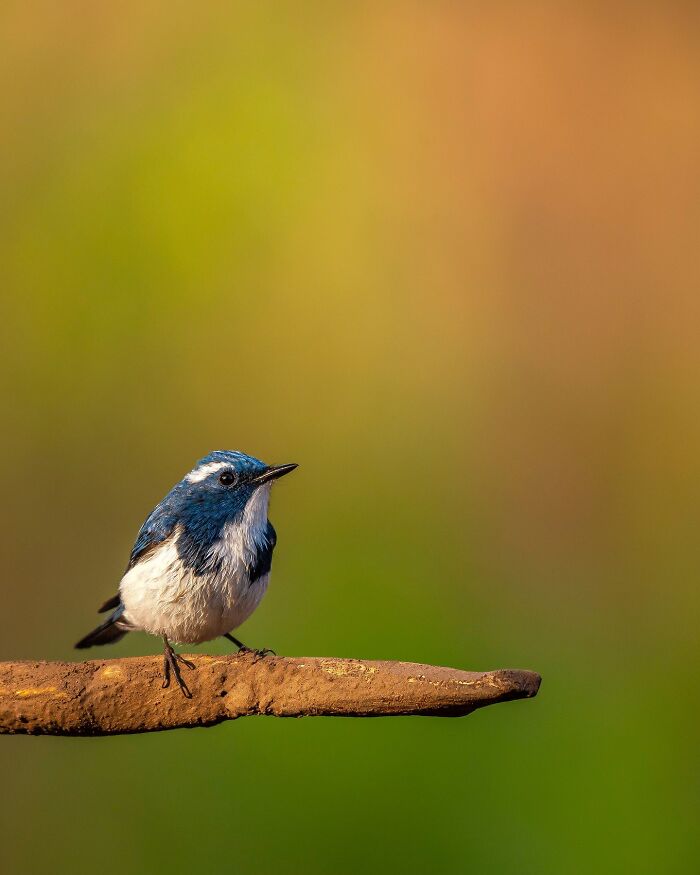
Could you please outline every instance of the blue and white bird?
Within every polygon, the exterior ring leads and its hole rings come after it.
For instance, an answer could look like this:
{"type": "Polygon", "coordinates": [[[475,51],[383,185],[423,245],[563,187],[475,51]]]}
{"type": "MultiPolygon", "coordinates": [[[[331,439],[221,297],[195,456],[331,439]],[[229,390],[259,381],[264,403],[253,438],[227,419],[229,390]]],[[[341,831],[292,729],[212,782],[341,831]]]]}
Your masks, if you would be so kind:
{"type": "Polygon", "coordinates": [[[164,687],[169,686],[171,670],[186,697],[190,693],[179,671],[178,660],[191,668],[195,667],[173,650],[171,643],[198,644],[223,635],[241,650],[249,650],[230,633],[251,616],[267,589],[276,534],[267,516],[272,481],[296,469],[296,464],[270,465],[238,451],[214,451],[199,461],[151,512],[139,532],[117,594],[103,604],[98,612],[112,611],[108,619],[74,645],[79,649],[116,642],[131,630],[141,630],[164,638],[164,687]]]}

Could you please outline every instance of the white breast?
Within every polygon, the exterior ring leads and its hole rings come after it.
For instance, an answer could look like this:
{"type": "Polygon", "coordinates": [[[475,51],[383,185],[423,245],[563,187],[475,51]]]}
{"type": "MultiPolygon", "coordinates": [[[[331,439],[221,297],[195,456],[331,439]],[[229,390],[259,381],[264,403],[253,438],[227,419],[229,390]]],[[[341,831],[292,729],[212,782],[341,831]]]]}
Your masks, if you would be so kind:
{"type": "Polygon", "coordinates": [[[178,555],[176,543],[179,531],[174,532],[173,536],[127,572],[121,581],[120,594],[125,607],[125,620],[133,627],[183,643],[200,643],[217,637],[234,629],[252,614],[266,591],[269,574],[250,584],[247,571],[265,537],[269,496],[269,484],[256,490],[239,522],[227,524],[220,539],[211,549],[208,563],[213,570],[197,576],[184,566],[178,555]]]}

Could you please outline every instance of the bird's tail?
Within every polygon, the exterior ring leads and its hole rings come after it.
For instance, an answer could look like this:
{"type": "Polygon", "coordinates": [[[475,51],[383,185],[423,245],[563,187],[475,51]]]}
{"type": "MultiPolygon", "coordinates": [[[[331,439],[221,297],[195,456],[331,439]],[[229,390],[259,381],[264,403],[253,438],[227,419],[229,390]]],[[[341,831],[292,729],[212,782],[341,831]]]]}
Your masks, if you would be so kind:
{"type": "Polygon", "coordinates": [[[101,645],[114,643],[122,638],[129,630],[126,624],[121,620],[124,610],[123,605],[120,605],[110,616],[107,620],[81,639],[75,645],[75,649],[85,649],[97,645],[101,645]]]}

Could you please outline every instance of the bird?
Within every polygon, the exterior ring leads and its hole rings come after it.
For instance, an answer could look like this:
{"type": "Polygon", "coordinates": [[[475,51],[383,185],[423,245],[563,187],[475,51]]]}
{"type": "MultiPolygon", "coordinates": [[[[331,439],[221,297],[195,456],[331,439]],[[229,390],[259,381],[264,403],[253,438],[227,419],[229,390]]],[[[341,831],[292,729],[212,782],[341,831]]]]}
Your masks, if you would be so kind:
{"type": "MultiPolygon", "coordinates": [[[[140,630],[163,638],[163,689],[170,685],[171,673],[183,694],[190,699],[191,693],[181,673],[179,663],[193,670],[195,665],[174,651],[172,644],[199,644],[223,636],[244,652],[251,650],[231,633],[253,613],[267,590],[277,535],[268,517],[269,492],[274,481],[299,467],[295,464],[268,465],[258,459],[239,451],[215,450],[204,457],[168,492],[147,517],[138,534],[116,595],[101,604],[98,613],[111,612],[108,618],[74,645],[78,649],[114,643],[131,631],[140,630]]],[[[273,652],[256,650],[258,657],[273,652]]]]}

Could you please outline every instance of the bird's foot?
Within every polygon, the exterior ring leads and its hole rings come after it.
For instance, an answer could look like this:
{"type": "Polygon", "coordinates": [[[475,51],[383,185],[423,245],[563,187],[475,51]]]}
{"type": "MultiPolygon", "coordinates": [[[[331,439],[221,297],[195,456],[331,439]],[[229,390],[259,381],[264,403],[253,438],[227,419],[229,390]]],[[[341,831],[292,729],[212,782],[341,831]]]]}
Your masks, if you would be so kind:
{"type": "Polygon", "coordinates": [[[163,689],[168,688],[170,684],[171,674],[174,676],[183,695],[187,698],[192,698],[191,692],[181,675],[179,663],[181,663],[191,670],[195,670],[195,665],[181,655],[175,652],[166,640],[164,650],[163,675],[164,677],[162,687],[163,689]]]}
{"type": "Polygon", "coordinates": [[[238,639],[229,633],[225,633],[223,637],[224,637],[233,643],[238,647],[238,654],[242,654],[251,653],[255,655],[254,663],[268,655],[277,655],[275,651],[268,648],[261,649],[261,650],[249,648],[238,639]]]}
{"type": "Polygon", "coordinates": [[[253,649],[243,646],[238,651],[239,654],[253,654],[253,664],[269,655],[277,655],[275,651],[269,648],[257,649],[253,649]]]}
{"type": "Polygon", "coordinates": [[[191,661],[186,659],[179,653],[175,652],[175,656],[177,661],[181,663],[191,670],[195,670],[196,668],[195,664],[191,661]]]}

